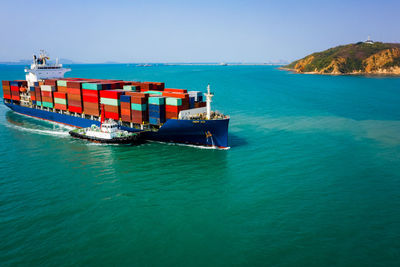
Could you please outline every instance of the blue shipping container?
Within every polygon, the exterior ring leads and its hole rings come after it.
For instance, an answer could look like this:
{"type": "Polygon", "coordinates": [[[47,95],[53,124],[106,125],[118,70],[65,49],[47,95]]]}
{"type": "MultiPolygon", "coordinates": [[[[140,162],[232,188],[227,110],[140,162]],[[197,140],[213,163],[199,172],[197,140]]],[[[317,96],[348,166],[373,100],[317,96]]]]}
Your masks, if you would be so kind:
{"type": "Polygon", "coordinates": [[[195,98],[196,97],[189,97],[189,107],[190,109],[194,108],[195,98]]]}
{"type": "Polygon", "coordinates": [[[166,115],[165,111],[158,112],[156,111],[151,111],[150,109],[149,113],[149,117],[158,118],[165,118],[165,113],[166,115]]]}
{"type": "Polygon", "coordinates": [[[10,86],[16,86],[20,87],[22,84],[22,82],[18,81],[11,81],[10,84],[10,86]]]}
{"type": "Polygon", "coordinates": [[[150,117],[149,119],[149,123],[152,124],[158,125],[165,122],[165,118],[160,118],[162,119],[158,118],[154,118],[150,117]]]}
{"type": "Polygon", "coordinates": [[[155,112],[165,111],[165,105],[158,105],[151,104],[147,105],[149,106],[149,111],[157,111],[155,112]]]}
{"type": "Polygon", "coordinates": [[[126,102],[130,103],[131,101],[131,96],[129,95],[121,95],[120,98],[121,103],[122,102],[126,102]]]}

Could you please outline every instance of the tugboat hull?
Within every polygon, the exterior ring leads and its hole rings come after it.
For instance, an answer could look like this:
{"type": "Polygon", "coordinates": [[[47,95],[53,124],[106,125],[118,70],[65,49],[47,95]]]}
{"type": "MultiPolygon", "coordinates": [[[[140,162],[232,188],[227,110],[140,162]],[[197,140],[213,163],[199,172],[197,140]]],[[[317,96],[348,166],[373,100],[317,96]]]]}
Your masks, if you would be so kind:
{"type": "Polygon", "coordinates": [[[142,143],[142,141],[140,137],[140,133],[137,133],[129,136],[123,137],[115,137],[111,139],[106,139],[92,136],[88,136],[84,134],[77,132],[81,129],[70,130],[69,134],[73,137],[90,141],[91,142],[109,144],[137,144],[142,143]]]}

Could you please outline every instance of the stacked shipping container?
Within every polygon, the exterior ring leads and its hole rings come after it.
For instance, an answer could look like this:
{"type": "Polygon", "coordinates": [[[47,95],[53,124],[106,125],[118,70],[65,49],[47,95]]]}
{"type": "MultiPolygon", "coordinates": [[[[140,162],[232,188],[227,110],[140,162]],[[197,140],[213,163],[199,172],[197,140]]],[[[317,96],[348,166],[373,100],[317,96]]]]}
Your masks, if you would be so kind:
{"type": "Polygon", "coordinates": [[[148,94],[146,94],[135,92],[126,92],[125,95],[128,95],[132,97],[130,97],[131,103],[131,122],[141,124],[148,120],[148,94]]]}
{"type": "Polygon", "coordinates": [[[42,85],[41,88],[41,102],[43,107],[52,108],[54,108],[54,103],[53,92],[57,91],[56,90],[56,87],[52,85],[42,85]]]}
{"type": "Polygon", "coordinates": [[[61,110],[66,111],[68,107],[67,97],[67,93],[61,92],[54,92],[54,108],[57,109],[61,110]]]}
{"type": "Polygon", "coordinates": [[[158,125],[165,122],[165,97],[161,96],[153,96],[149,97],[149,123],[151,124],[158,125]]]}
{"type": "MultiPolygon", "coordinates": [[[[122,95],[120,96],[121,112],[121,120],[126,122],[130,122],[132,121],[131,106],[131,96],[129,95],[122,95]]],[[[125,88],[124,89],[125,91],[125,88]]]]}
{"type": "Polygon", "coordinates": [[[2,81],[3,93],[3,97],[4,99],[8,99],[11,100],[12,98],[11,92],[10,81],[2,81]]]}
{"type": "Polygon", "coordinates": [[[100,116],[101,112],[99,102],[100,104],[100,95],[99,91],[103,89],[102,85],[98,83],[83,83],[82,86],[83,109],[83,110],[86,115],[100,116]]]}
{"type": "Polygon", "coordinates": [[[100,93],[100,103],[104,108],[105,114],[105,118],[110,118],[115,120],[119,120],[120,116],[120,96],[126,93],[125,92],[124,90],[101,90],[100,93]]]}
{"type": "Polygon", "coordinates": [[[66,83],[67,87],[67,91],[68,109],[71,112],[81,113],[83,112],[82,99],[82,82],[76,81],[67,81],[66,83]]]}
{"type": "MultiPolygon", "coordinates": [[[[65,78],[61,80],[50,79],[42,81],[29,88],[32,104],[49,108],[54,108],[58,110],[80,113],[87,115],[100,116],[101,112],[101,107],[104,107],[105,117],[126,122],[131,122],[141,124],[147,122],[151,124],[158,125],[163,123],[168,119],[177,119],[180,111],[192,108],[201,107],[205,106],[201,92],[197,91],[188,91],[184,89],[165,88],[164,83],[102,80],[70,78],[65,78]]],[[[26,81],[3,81],[2,84],[4,98],[16,101],[20,101],[20,93],[27,90],[27,85],[26,81]]]]}

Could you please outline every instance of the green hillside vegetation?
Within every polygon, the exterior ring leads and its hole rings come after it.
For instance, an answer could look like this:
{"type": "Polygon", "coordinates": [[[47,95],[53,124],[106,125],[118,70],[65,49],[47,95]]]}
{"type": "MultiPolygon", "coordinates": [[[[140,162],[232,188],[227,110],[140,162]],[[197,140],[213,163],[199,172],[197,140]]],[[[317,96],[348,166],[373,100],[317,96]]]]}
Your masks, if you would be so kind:
{"type": "MultiPolygon", "coordinates": [[[[355,71],[364,71],[366,66],[362,61],[377,53],[387,49],[400,48],[400,44],[376,42],[374,44],[370,44],[362,42],[358,42],[360,43],[339,46],[320,52],[314,53],[302,59],[293,62],[285,67],[294,70],[297,63],[310,57],[315,57],[312,61],[305,65],[301,72],[312,72],[316,70],[321,70],[327,68],[333,61],[341,58],[345,58],[345,62],[339,64],[339,71],[342,73],[349,73],[355,71]]],[[[384,67],[400,66],[400,58],[395,58],[392,62],[388,62],[384,67]]]]}

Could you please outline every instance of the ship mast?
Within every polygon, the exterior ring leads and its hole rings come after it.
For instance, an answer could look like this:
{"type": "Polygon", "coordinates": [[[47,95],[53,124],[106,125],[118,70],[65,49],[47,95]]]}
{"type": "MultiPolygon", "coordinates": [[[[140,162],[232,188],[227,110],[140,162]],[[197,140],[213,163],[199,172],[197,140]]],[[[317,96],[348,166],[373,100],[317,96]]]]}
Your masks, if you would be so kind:
{"type": "Polygon", "coordinates": [[[210,120],[211,116],[211,107],[212,97],[214,96],[210,91],[210,86],[208,83],[207,89],[207,93],[205,94],[206,98],[206,102],[207,114],[206,113],[207,120],[210,120]]]}

